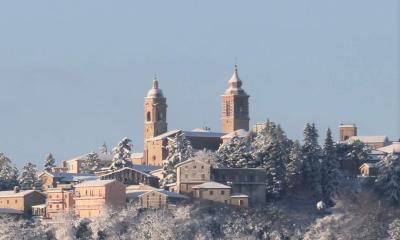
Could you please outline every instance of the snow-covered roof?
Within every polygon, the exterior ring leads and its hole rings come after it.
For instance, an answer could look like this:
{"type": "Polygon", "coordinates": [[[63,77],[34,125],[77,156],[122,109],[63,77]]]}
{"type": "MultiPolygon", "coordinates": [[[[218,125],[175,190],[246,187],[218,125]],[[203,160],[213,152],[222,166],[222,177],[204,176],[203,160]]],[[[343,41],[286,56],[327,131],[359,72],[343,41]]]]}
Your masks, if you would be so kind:
{"type": "Polygon", "coordinates": [[[232,138],[236,136],[240,138],[243,138],[248,136],[249,134],[249,132],[243,129],[239,129],[235,131],[222,136],[221,138],[224,139],[228,139],[232,138]]]}
{"type": "Polygon", "coordinates": [[[137,198],[141,195],[142,195],[146,193],[150,191],[135,191],[133,192],[126,192],[126,198],[130,200],[136,199],[137,198]]]}
{"type": "Polygon", "coordinates": [[[400,142],[393,142],[392,144],[378,149],[380,151],[387,153],[400,153],[400,142]]]}
{"type": "Polygon", "coordinates": [[[20,210],[9,208],[0,208],[0,214],[24,214],[24,212],[20,210]]]}
{"type": "Polygon", "coordinates": [[[380,143],[387,142],[388,140],[386,136],[353,136],[349,138],[349,140],[350,142],[357,141],[357,140],[365,143],[380,143]]]}
{"type": "Polygon", "coordinates": [[[143,152],[139,152],[141,153],[131,153],[131,158],[142,158],[144,156],[143,152]]]}
{"type": "Polygon", "coordinates": [[[149,139],[147,139],[153,141],[157,140],[161,140],[176,134],[182,131],[180,130],[174,129],[176,130],[172,130],[157,136],[149,139]]]}
{"type": "Polygon", "coordinates": [[[86,181],[79,184],[75,185],[75,188],[82,187],[97,187],[104,186],[113,182],[118,181],[114,179],[111,180],[96,180],[86,181]]]}
{"type": "Polygon", "coordinates": [[[181,194],[175,192],[171,192],[163,189],[157,189],[159,190],[155,190],[169,197],[176,198],[186,198],[184,199],[189,198],[181,194]]]}
{"type": "Polygon", "coordinates": [[[206,182],[202,184],[191,187],[195,189],[201,188],[200,189],[230,189],[231,187],[220,183],[214,182],[210,181],[212,182],[206,182]]]}
{"type": "Polygon", "coordinates": [[[147,173],[149,173],[153,171],[161,169],[162,167],[159,166],[147,165],[133,164],[131,168],[140,172],[147,173]]]}
{"type": "Polygon", "coordinates": [[[159,89],[158,84],[158,80],[155,78],[153,81],[153,85],[151,89],[148,92],[146,96],[146,98],[161,98],[163,97],[163,93],[161,89],[159,89]]]}
{"type": "Polygon", "coordinates": [[[356,127],[356,125],[354,124],[341,124],[340,123],[339,128],[341,128],[344,127],[342,128],[347,127],[356,127]]]}
{"type": "Polygon", "coordinates": [[[242,82],[238,76],[237,65],[235,65],[234,71],[231,78],[228,82],[229,83],[229,87],[225,92],[224,94],[227,95],[246,95],[245,91],[241,88],[242,86],[242,82]]]}
{"type": "Polygon", "coordinates": [[[37,192],[34,190],[20,190],[19,192],[9,191],[0,191],[0,198],[7,197],[21,197],[25,196],[34,192],[37,192]]]}
{"type": "Polygon", "coordinates": [[[97,179],[97,178],[95,174],[85,173],[75,173],[57,172],[48,172],[46,171],[39,175],[46,174],[47,174],[55,178],[59,178],[59,181],[62,182],[75,182],[88,180],[92,180],[97,179]]]}
{"type": "Polygon", "coordinates": [[[225,133],[214,132],[208,131],[183,131],[183,135],[184,133],[185,137],[189,137],[193,138],[197,137],[206,138],[221,138],[225,133]]]}
{"type": "Polygon", "coordinates": [[[229,197],[233,198],[248,198],[248,195],[242,194],[234,194],[229,197]]]}

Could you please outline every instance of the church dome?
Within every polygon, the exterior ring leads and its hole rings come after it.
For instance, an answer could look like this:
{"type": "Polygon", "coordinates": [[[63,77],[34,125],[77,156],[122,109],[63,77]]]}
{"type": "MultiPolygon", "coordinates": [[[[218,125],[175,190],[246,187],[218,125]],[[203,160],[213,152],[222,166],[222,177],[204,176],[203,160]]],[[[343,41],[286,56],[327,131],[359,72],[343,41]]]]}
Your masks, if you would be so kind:
{"type": "Polygon", "coordinates": [[[161,89],[158,88],[158,83],[157,79],[154,79],[153,81],[153,85],[152,89],[149,90],[146,97],[149,98],[161,98],[163,97],[163,93],[161,89]]]}
{"type": "Polygon", "coordinates": [[[228,82],[229,84],[229,88],[225,91],[225,95],[246,95],[245,91],[241,88],[242,86],[242,82],[238,76],[237,65],[235,65],[235,68],[233,74],[231,78],[228,82]]]}

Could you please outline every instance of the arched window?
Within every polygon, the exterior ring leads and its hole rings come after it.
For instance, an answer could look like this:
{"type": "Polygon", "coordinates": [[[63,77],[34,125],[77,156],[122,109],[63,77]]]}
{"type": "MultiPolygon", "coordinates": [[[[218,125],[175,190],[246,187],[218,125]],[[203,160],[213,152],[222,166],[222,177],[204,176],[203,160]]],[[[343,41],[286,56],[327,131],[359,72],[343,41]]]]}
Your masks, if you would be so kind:
{"type": "Polygon", "coordinates": [[[231,105],[229,101],[226,102],[226,106],[225,113],[226,111],[226,116],[230,116],[231,114],[231,105]]]}
{"type": "Polygon", "coordinates": [[[157,121],[160,121],[164,120],[164,117],[162,112],[157,112],[157,121]]]}
{"type": "Polygon", "coordinates": [[[149,112],[147,112],[147,118],[146,116],[147,121],[151,121],[151,113],[149,112]]]}

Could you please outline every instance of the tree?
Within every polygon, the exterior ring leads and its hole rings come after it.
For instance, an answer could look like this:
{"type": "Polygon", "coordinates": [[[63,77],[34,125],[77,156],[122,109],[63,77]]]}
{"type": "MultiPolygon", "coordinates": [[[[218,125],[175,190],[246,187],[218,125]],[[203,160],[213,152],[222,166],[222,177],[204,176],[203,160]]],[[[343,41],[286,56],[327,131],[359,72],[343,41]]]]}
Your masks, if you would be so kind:
{"type": "Polygon", "coordinates": [[[52,154],[53,153],[48,153],[45,159],[45,162],[44,167],[46,171],[51,172],[53,167],[55,167],[55,160],[52,154]]]}
{"type": "Polygon", "coordinates": [[[336,145],[336,152],[338,160],[342,168],[348,175],[352,176],[356,176],[359,172],[359,166],[365,162],[369,162],[370,155],[370,148],[365,144],[358,140],[351,143],[341,143],[336,145]]]}
{"type": "Polygon", "coordinates": [[[378,173],[377,177],[376,182],[377,189],[385,195],[389,197],[394,203],[399,204],[400,202],[400,156],[396,154],[389,154],[383,159],[378,163],[378,173]]]}
{"type": "Polygon", "coordinates": [[[100,153],[105,155],[109,154],[108,147],[104,141],[103,145],[101,145],[99,151],[100,153]]]}
{"type": "Polygon", "coordinates": [[[250,143],[247,138],[242,138],[235,135],[229,142],[221,145],[216,154],[217,158],[217,163],[218,167],[234,168],[255,167],[250,148],[250,143]]]}
{"type": "Polygon", "coordinates": [[[175,136],[171,144],[167,146],[168,152],[169,153],[167,159],[163,161],[163,174],[164,178],[161,181],[161,186],[164,187],[168,184],[176,182],[176,170],[175,166],[180,163],[189,159],[193,157],[192,147],[189,141],[185,137],[184,133],[180,133],[175,136]]]}
{"type": "Polygon", "coordinates": [[[18,171],[16,167],[11,165],[11,161],[4,153],[0,152],[0,190],[9,190],[13,189],[13,187],[18,185],[18,171]]]}
{"type": "Polygon", "coordinates": [[[314,124],[307,123],[303,132],[304,136],[304,143],[302,147],[303,165],[303,169],[305,181],[310,187],[311,190],[316,198],[320,198],[322,193],[321,184],[321,173],[320,169],[321,161],[321,149],[318,143],[318,134],[314,124]]]}
{"type": "Polygon", "coordinates": [[[396,240],[400,239],[400,219],[395,219],[389,226],[388,233],[390,237],[390,239],[396,240]]]}
{"type": "Polygon", "coordinates": [[[94,172],[98,170],[102,167],[102,163],[97,153],[92,151],[93,152],[88,153],[85,159],[82,164],[82,169],[84,172],[88,172],[90,173],[94,172]]]}
{"type": "Polygon", "coordinates": [[[285,184],[285,164],[287,161],[289,149],[289,142],[280,126],[272,122],[268,121],[264,130],[257,134],[252,143],[252,152],[254,160],[257,166],[261,167],[266,169],[267,180],[266,185],[267,190],[267,194],[273,197],[279,197],[284,190],[285,184]]]}
{"type": "Polygon", "coordinates": [[[292,144],[291,148],[286,166],[286,185],[288,190],[291,190],[298,186],[302,183],[303,171],[303,161],[301,149],[301,145],[300,145],[299,141],[296,141],[292,144]]]}
{"type": "Polygon", "coordinates": [[[41,187],[41,183],[38,177],[36,166],[30,162],[28,162],[23,168],[19,180],[19,184],[22,190],[28,190],[37,189],[41,187]]]}
{"type": "Polygon", "coordinates": [[[333,141],[330,128],[328,128],[326,135],[323,151],[322,164],[321,163],[322,189],[323,200],[328,206],[333,204],[332,199],[333,194],[337,192],[340,181],[339,182],[340,176],[340,165],[337,159],[335,146],[333,141]]]}
{"type": "Polygon", "coordinates": [[[124,137],[113,150],[114,154],[110,168],[110,169],[114,170],[121,169],[126,167],[130,167],[132,166],[131,157],[131,149],[132,147],[130,138],[124,137]]]}

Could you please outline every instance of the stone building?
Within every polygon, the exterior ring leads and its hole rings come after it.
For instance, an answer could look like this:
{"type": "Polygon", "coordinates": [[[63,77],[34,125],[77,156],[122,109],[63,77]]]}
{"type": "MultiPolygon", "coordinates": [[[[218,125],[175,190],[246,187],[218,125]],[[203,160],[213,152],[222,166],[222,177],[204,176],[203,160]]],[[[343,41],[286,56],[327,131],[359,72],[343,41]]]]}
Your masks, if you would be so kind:
{"type": "Polygon", "coordinates": [[[171,143],[171,139],[177,134],[183,133],[190,142],[192,146],[195,150],[217,150],[222,143],[222,137],[227,134],[242,129],[245,131],[249,131],[249,96],[242,88],[242,82],[238,75],[237,67],[235,64],[235,68],[231,78],[228,82],[229,86],[222,96],[221,103],[221,119],[222,133],[218,132],[212,132],[208,129],[197,129],[190,131],[176,130],[168,131],[167,116],[167,100],[159,86],[157,79],[153,80],[153,86],[148,92],[144,100],[144,150],[142,158],[138,153],[132,160],[134,163],[138,163],[150,165],[156,165],[161,166],[163,160],[167,159],[168,153],[167,146],[171,143]]]}
{"type": "Polygon", "coordinates": [[[358,136],[357,126],[354,124],[343,124],[339,125],[339,138],[340,142],[343,142],[352,143],[355,141],[360,141],[367,145],[372,149],[377,149],[382,148],[390,144],[389,139],[385,136],[358,136]]]}
{"type": "Polygon", "coordinates": [[[244,194],[239,194],[231,195],[231,187],[226,185],[215,182],[205,182],[205,183],[191,187],[194,189],[194,197],[201,200],[205,200],[227,204],[233,205],[237,205],[243,207],[248,207],[248,196],[244,194]]]}
{"type": "Polygon", "coordinates": [[[91,180],[93,181],[88,181],[75,185],[75,213],[77,217],[84,218],[88,218],[97,217],[106,213],[107,209],[116,210],[120,210],[125,206],[126,198],[126,188],[124,184],[116,180],[91,180]]]}
{"type": "Polygon", "coordinates": [[[361,176],[366,177],[376,176],[378,173],[378,164],[376,163],[365,163],[361,165],[359,169],[360,169],[360,172],[361,176]]]}
{"type": "Polygon", "coordinates": [[[73,211],[75,206],[74,195],[72,189],[49,189],[47,192],[46,209],[45,216],[48,218],[52,218],[56,215],[61,213],[61,214],[69,211],[73,211]]]}
{"type": "Polygon", "coordinates": [[[257,205],[266,203],[266,170],[261,168],[213,168],[211,176],[212,176],[212,181],[218,182],[222,184],[229,185],[232,189],[232,194],[244,194],[248,196],[251,205],[257,205]]]}
{"type": "Polygon", "coordinates": [[[80,173],[55,172],[49,172],[45,171],[39,174],[39,178],[42,184],[42,189],[43,191],[47,191],[48,189],[57,188],[71,188],[71,186],[84,181],[97,179],[97,178],[94,174],[80,173]]]}
{"type": "Polygon", "coordinates": [[[99,179],[104,180],[110,180],[114,179],[119,181],[126,185],[143,184],[158,188],[159,186],[159,179],[149,173],[152,171],[160,169],[156,166],[137,165],[133,165],[132,168],[126,167],[121,169],[115,170],[110,170],[102,172],[98,172],[96,173],[99,179]]]}
{"type": "Polygon", "coordinates": [[[178,204],[182,202],[188,198],[183,195],[173,192],[171,192],[161,189],[157,189],[155,190],[149,191],[142,194],[138,196],[138,200],[137,201],[140,205],[141,206],[145,208],[153,208],[157,209],[162,208],[175,208],[177,204],[178,204]]]}
{"type": "Polygon", "coordinates": [[[242,88],[242,82],[238,76],[237,65],[235,65],[234,73],[229,81],[229,87],[222,96],[222,100],[221,123],[223,132],[228,133],[235,131],[239,129],[249,130],[249,103],[248,101],[249,97],[246,93],[242,88]]]}
{"type": "Polygon", "coordinates": [[[26,214],[32,214],[32,206],[38,205],[40,204],[44,204],[46,199],[44,195],[37,191],[33,190],[20,190],[19,187],[15,187],[13,191],[0,191],[0,209],[8,209],[17,210],[22,212],[26,214]]]}
{"type": "Polygon", "coordinates": [[[184,194],[193,195],[194,191],[192,187],[203,183],[211,180],[211,166],[205,162],[193,159],[191,159],[176,165],[176,169],[177,177],[176,185],[170,187],[171,191],[184,194]]]}

